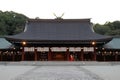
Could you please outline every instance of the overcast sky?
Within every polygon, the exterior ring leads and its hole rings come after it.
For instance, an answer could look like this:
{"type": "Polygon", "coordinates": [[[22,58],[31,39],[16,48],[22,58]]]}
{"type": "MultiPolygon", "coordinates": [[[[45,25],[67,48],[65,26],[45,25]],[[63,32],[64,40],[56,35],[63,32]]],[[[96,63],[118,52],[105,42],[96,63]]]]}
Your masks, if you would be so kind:
{"type": "Polygon", "coordinates": [[[61,16],[63,12],[64,14],[63,18],[65,19],[70,18],[75,19],[75,18],[79,19],[84,18],[91,18],[91,22],[96,23],[100,23],[102,24],[106,22],[107,21],[111,21],[120,20],[120,0],[0,0],[0,10],[5,11],[13,11],[24,14],[25,15],[29,17],[29,18],[33,18],[37,17],[42,18],[53,19],[56,17],[52,14],[54,13],[58,16],[61,16]]]}

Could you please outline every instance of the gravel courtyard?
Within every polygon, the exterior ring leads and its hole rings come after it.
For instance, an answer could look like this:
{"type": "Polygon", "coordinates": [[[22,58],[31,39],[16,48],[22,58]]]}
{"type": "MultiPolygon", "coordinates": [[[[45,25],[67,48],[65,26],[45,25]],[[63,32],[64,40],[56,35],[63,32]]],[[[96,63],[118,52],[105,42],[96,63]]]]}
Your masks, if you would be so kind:
{"type": "Polygon", "coordinates": [[[119,63],[106,63],[90,62],[15,62],[11,63],[7,62],[8,63],[0,63],[0,80],[119,80],[120,78],[119,76],[120,72],[120,67],[119,63]],[[113,72],[114,70],[114,74],[113,72]]]}
{"type": "Polygon", "coordinates": [[[20,76],[19,76],[12,80],[104,80],[94,74],[86,70],[85,69],[78,66],[38,66],[29,71],[25,73],[20,76]]]}

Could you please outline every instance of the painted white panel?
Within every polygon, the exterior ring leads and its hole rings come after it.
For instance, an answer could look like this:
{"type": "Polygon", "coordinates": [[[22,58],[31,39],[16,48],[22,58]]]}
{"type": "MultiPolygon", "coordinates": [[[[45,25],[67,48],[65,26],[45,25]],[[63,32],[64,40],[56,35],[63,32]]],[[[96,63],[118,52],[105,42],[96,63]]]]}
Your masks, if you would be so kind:
{"type": "Polygon", "coordinates": [[[92,47],[84,47],[83,50],[86,51],[94,51],[94,48],[92,47]]]}
{"type": "Polygon", "coordinates": [[[65,47],[52,47],[51,50],[53,51],[62,52],[60,51],[65,51],[66,53],[67,48],[65,47]]]}
{"type": "Polygon", "coordinates": [[[48,47],[37,47],[37,51],[42,51],[40,52],[44,51],[42,52],[47,51],[48,53],[49,49],[48,47]]]}
{"type": "Polygon", "coordinates": [[[24,51],[25,51],[28,52],[26,51],[30,52],[34,52],[34,47],[24,47],[24,51]]]}
{"type": "Polygon", "coordinates": [[[70,51],[74,52],[77,51],[81,51],[81,48],[79,47],[70,47],[69,50],[70,51]]]}

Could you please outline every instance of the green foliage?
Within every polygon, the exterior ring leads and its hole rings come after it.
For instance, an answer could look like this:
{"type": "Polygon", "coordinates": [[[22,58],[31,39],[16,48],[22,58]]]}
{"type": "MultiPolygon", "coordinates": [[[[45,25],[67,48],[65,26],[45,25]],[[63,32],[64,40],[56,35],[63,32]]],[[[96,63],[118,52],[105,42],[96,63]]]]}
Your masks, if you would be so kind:
{"type": "Polygon", "coordinates": [[[93,28],[95,32],[100,34],[105,35],[107,31],[108,33],[110,30],[109,26],[102,25],[98,24],[95,24],[93,28]]]}
{"type": "Polygon", "coordinates": [[[0,11],[0,35],[11,35],[19,33],[23,31],[25,24],[26,20],[28,19],[25,15],[13,12],[14,11],[7,12],[9,11],[4,12],[0,11]]]}
{"type": "Polygon", "coordinates": [[[120,36],[120,21],[115,21],[113,22],[107,22],[104,24],[103,25],[99,24],[94,24],[93,28],[95,32],[100,34],[105,35],[116,36],[120,36]]]}

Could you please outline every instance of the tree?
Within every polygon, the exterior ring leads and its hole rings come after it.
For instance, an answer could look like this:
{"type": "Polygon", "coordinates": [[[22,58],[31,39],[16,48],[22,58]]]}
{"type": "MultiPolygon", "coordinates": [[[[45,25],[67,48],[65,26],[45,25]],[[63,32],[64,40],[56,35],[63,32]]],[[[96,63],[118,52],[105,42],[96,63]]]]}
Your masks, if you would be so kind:
{"type": "Polygon", "coordinates": [[[93,28],[95,32],[100,34],[105,35],[107,31],[108,33],[110,30],[109,26],[99,25],[101,24],[95,24],[93,28]]]}
{"type": "Polygon", "coordinates": [[[4,12],[0,11],[0,35],[11,35],[19,33],[23,31],[25,24],[25,23],[28,18],[29,17],[24,16],[26,15],[21,14],[11,11],[6,11],[4,12]]]}
{"type": "Polygon", "coordinates": [[[94,24],[94,28],[95,32],[100,34],[104,35],[117,36],[115,35],[119,36],[118,35],[120,36],[120,21],[116,21],[112,22],[106,22],[106,23],[102,25],[98,24],[94,24]]]}

